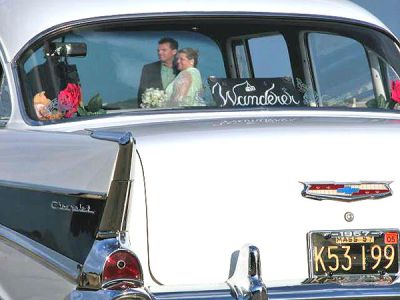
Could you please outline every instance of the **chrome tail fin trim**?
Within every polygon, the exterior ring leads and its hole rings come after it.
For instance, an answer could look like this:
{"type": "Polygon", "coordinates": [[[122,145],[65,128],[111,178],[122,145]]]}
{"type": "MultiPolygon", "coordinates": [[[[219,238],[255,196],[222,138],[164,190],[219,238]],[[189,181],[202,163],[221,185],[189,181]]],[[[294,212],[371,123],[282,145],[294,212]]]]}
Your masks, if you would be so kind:
{"type": "Polygon", "coordinates": [[[113,178],[110,185],[107,202],[104,211],[97,236],[98,239],[104,238],[117,237],[118,233],[126,231],[126,216],[129,199],[129,195],[131,187],[131,181],[130,177],[132,165],[133,154],[135,151],[135,141],[131,132],[91,131],[91,137],[98,139],[115,142],[119,143],[119,148],[114,170],[113,178]]]}

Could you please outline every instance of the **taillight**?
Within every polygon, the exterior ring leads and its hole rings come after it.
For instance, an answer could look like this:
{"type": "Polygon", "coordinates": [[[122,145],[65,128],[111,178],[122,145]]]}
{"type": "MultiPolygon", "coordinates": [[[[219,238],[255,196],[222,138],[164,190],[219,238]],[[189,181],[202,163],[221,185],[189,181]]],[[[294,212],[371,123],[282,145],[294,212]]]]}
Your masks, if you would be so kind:
{"type": "Polygon", "coordinates": [[[110,255],[107,259],[104,266],[103,273],[103,284],[111,283],[109,284],[113,285],[108,288],[112,289],[125,289],[131,287],[136,284],[142,284],[143,277],[141,268],[140,263],[137,258],[134,254],[128,251],[124,250],[117,250],[110,255]],[[122,282],[127,281],[126,284],[122,282]]]}
{"type": "Polygon", "coordinates": [[[134,288],[138,287],[137,284],[132,283],[124,281],[113,284],[106,288],[109,290],[125,290],[127,289],[134,288]]]}

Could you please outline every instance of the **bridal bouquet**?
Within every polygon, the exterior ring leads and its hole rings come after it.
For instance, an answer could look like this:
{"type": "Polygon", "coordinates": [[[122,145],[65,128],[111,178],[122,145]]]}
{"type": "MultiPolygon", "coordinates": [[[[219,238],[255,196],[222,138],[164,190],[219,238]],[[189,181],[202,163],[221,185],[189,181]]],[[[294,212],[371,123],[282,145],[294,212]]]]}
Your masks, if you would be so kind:
{"type": "Polygon", "coordinates": [[[144,108],[158,108],[165,107],[167,98],[164,90],[161,90],[157,88],[149,88],[145,90],[145,91],[142,95],[142,100],[141,107],[144,108]]]}

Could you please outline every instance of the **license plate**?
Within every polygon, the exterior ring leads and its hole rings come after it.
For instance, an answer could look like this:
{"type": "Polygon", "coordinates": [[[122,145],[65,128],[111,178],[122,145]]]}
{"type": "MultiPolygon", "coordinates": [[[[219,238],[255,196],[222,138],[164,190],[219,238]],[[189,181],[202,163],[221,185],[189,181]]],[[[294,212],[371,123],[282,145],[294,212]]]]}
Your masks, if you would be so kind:
{"type": "Polygon", "coordinates": [[[399,234],[399,230],[344,230],[342,231],[315,231],[308,233],[309,253],[310,277],[324,276],[367,274],[395,274],[398,272],[399,234]]]}

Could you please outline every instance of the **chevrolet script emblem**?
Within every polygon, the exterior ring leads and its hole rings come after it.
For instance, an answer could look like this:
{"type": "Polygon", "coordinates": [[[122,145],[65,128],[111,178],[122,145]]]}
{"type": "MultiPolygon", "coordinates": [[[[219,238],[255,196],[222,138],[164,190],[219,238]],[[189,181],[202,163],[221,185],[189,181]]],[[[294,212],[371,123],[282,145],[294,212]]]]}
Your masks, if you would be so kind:
{"type": "Polygon", "coordinates": [[[306,182],[300,182],[305,186],[302,192],[302,196],[313,199],[320,200],[334,200],[347,202],[368,199],[375,199],[387,197],[392,195],[392,191],[389,186],[391,182],[370,182],[348,183],[338,183],[334,182],[330,183],[306,182]]]}

